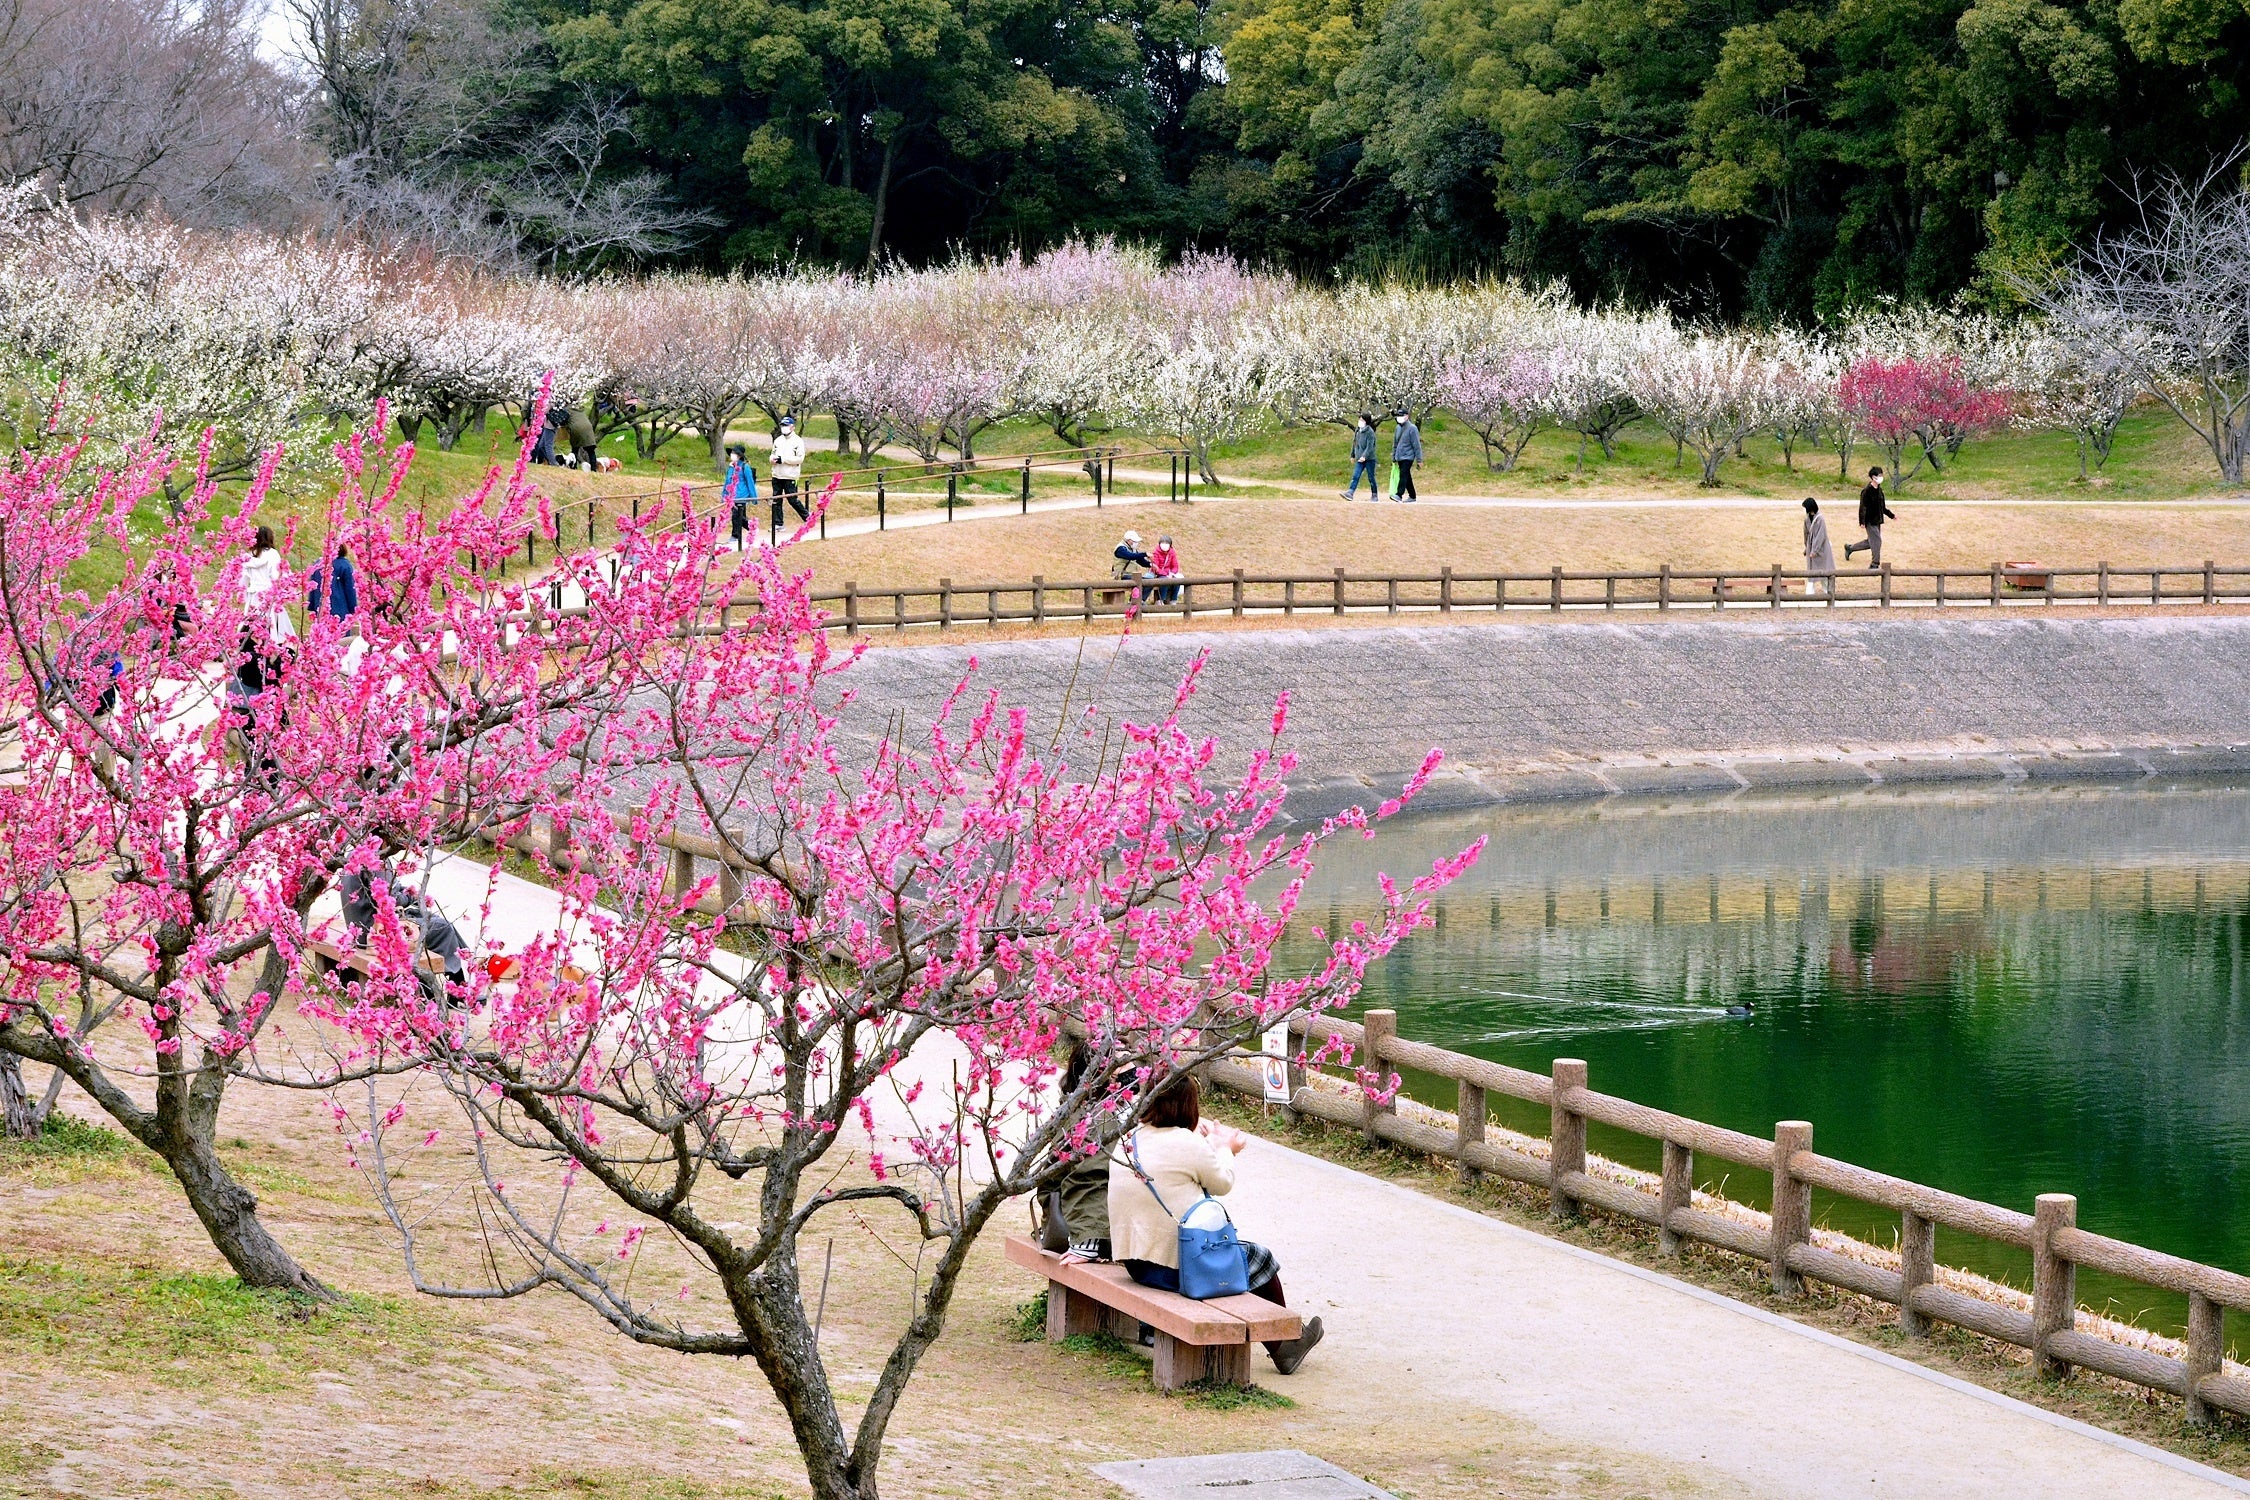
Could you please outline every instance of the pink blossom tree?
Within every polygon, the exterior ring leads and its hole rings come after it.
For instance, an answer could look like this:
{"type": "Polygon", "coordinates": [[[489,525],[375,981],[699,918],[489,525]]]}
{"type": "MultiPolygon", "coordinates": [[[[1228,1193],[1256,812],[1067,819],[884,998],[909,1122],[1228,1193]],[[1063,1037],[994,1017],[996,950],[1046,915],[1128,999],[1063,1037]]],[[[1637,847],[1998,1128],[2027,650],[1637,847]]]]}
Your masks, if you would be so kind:
{"type": "Polygon", "coordinates": [[[1458,415],[1479,437],[1489,469],[1500,472],[1512,471],[1531,438],[1555,419],[1556,375],[1554,362],[1541,353],[1520,350],[1457,358],[1448,362],[1440,369],[1435,389],[1437,404],[1458,415]]]}
{"type": "Polygon", "coordinates": [[[1926,462],[1934,472],[1943,469],[1939,453],[1955,454],[1964,438],[1999,426],[2010,415],[2011,403],[2006,391],[1974,389],[1964,375],[1959,357],[1907,358],[1891,362],[1868,356],[1850,362],[1839,379],[1839,403],[1844,419],[1884,451],[1894,483],[1903,483],[1917,475],[1926,462]],[[1905,466],[1909,444],[1916,450],[1911,470],[1905,466]]]}
{"type": "MultiPolygon", "coordinates": [[[[639,629],[593,575],[587,619],[613,621],[638,674],[634,691],[579,724],[577,757],[537,815],[569,831],[570,856],[548,866],[563,911],[514,984],[478,984],[467,1011],[395,994],[374,1005],[307,996],[364,1041],[346,1136],[402,1240],[416,1285],[439,1296],[495,1297],[560,1287],[638,1343],[754,1361],[791,1425],[819,1500],[873,1500],[890,1421],[919,1362],[942,1331],[973,1245],[1004,1208],[1100,1149],[1099,1117],[1132,1120],[1149,1092],[1289,1017],[1334,1008],[1354,996],[1365,967],[1423,921],[1427,897],[1476,857],[1475,847],[1403,885],[1384,880],[1382,915],[1327,938],[1310,972],[1281,972],[1273,956],[1317,853],[1329,839],[1369,835],[1427,780],[1435,754],[1397,800],[1293,832],[1277,824],[1292,760],[1277,705],[1271,742],[1249,747],[1222,773],[1222,747],[1182,726],[1201,664],[1149,723],[1045,725],[963,682],[925,733],[847,734],[851,661],[822,630],[784,546],[747,553],[727,595],[746,626],[666,638],[639,629]],[[825,1218],[887,1213],[921,1249],[907,1323],[848,1417],[817,1341],[800,1248],[825,1218]],[[679,1297],[633,1277],[645,1247],[668,1241],[683,1254],[679,1297]],[[449,1243],[429,1208],[473,1202],[481,1231],[449,1243]],[[667,840],[705,861],[684,888],[650,849],[667,840]],[[1070,1037],[1090,1058],[1074,1088],[1060,1088],[1058,1049],[1070,1037]],[[424,1064],[412,1091],[383,1077],[404,1059],[424,1064]],[[450,1096],[449,1118],[430,1116],[433,1083],[450,1096]]],[[[697,563],[628,539],[620,576],[685,575],[697,563]]],[[[722,584],[716,536],[691,527],[683,539],[722,584]]]]}
{"type": "MultiPolygon", "coordinates": [[[[365,610],[350,624],[315,613],[298,632],[281,627],[301,580],[247,609],[242,580],[246,544],[279,455],[270,456],[239,502],[220,508],[206,464],[176,515],[151,539],[136,535],[139,508],[171,472],[161,452],[122,473],[81,476],[76,445],[0,473],[0,716],[15,742],[0,807],[0,1052],[59,1071],[167,1165],[218,1250],[246,1285],[326,1294],[258,1219],[255,1197],[221,1161],[213,1135],[226,1090],[246,1077],[324,1087],[339,1075],[289,1066],[282,1001],[319,984],[306,970],[314,904],[347,872],[487,828],[541,799],[552,768],[573,753],[572,724],[631,681],[576,619],[541,619],[542,592],[487,591],[479,577],[547,517],[518,465],[434,522],[394,503],[411,450],[384,451],[373,431],[338,445],[346,480],[325,518],[331,541],[348,537],[365,610]],[[122,555],[123,578],[101,599],[72,586],[71,568],[97,545],[122,555]]],[[[380,925],[378,972],[357,991],[363,1006],[422,996],[410,946],[380,925]]],[[[677,625],[654,584],[638,584],[646,630],[677,625]]]]}

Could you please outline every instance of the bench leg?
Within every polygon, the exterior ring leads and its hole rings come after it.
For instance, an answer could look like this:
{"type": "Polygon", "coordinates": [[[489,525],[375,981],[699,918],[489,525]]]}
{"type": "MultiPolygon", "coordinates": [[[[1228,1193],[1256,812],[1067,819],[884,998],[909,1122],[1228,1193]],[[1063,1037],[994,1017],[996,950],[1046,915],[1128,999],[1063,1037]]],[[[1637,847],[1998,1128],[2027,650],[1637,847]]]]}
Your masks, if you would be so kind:
{"type": "Polygon", "coordinates": [[[1188,1344],[1159,1330],[1155,1336],[1152,1380],[1157,1390],[1170,1392],[1204,1381],[1218,1384],[1245,1385],[1250,1383],[1249,1344],[1200,1346],[1188,1344]]]}
{"type": "Polygon", "coordinates": [[[1102,1332],[1108,1325],[1109,1309],[1089,1297],[1073,1294],[1060,1282],[1050,1282],[1048,1293],[1046,1337],[1051,1342],[1059,1342],[1065,1338],[1102,1332]]]}

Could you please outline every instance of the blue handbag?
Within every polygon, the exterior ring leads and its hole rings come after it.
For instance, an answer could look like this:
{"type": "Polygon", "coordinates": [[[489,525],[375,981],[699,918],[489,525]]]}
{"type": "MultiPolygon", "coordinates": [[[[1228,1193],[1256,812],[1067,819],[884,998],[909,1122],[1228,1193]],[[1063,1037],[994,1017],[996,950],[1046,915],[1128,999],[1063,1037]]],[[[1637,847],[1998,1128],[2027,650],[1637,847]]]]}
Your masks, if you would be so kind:
{"type": "MultiPolygon", "coordinates": [[[[1178,1279],[1180,1294],[1199,1301],[1249,1292],[1247,1257],[1225,1207],[1207,1194],[1178,1218],[1178,1279]],[[1206,1203],[1218,1209],[1224,1222],[1216,1228],[1191,1228],[1187,1221],[1206,1203]]],[[[1168,1217],[1172,1212],[1137,1159],[1137,1144],[1129,1139],[1126,1147],[1133,1171],[1148,1188],[1168,1217]]]]}

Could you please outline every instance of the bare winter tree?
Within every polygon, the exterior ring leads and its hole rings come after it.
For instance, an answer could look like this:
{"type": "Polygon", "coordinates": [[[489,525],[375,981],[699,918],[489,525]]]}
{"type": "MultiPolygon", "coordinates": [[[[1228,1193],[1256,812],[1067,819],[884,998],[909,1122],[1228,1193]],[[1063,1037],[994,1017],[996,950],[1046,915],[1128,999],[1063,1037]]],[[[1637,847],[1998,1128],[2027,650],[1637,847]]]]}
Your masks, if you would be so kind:
{"type": "Polygon", "coordinates": [[[309,162],[296,134],[296,87],[256,54],[253,43],[255,12],[247,0],[0,0],[0,173],[12,180],[36,180],[52,200],[126,214],[155,209],[180,222],[229,225],[255,221],[280,227],[294,220],[309,162]]]}
{"type": "Polygon", "coordinates": [[[2130,229],[2098,238],[2068,274],[2051,285],[2018,285],[2047,315],[2052,328],[2088,365],[2119,367],[2169,408],[2208,445],[2226,482],[2241,486],[2250,467],[2250,190],[2229,180],[2239,149],[2195,179],[2169,174],[2136,185],[2140,214],[2130,229]]]}

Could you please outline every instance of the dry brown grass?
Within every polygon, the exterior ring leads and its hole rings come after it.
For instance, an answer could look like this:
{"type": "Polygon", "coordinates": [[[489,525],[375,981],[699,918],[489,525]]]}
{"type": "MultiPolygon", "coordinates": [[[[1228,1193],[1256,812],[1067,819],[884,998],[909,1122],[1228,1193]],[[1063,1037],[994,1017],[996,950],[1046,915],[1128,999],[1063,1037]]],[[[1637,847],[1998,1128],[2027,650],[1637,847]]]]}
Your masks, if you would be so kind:
{"type": "MultiPolygon", "coordinates": [[[[1106,577],[1111,549],[1128,526],[1150,540],[1169,532],[1190,574],[1326,574],[1341,566],[1355,573],[1467,571],[1625,570],[1800,567],[1800,510],[1793,502],[1516,506],[1425,503],[1417,506],[1263,498],[1206,500],[972,520],[804,543],[793,556],[828,590],[855,580],[863,589],[1026,580],[1079,581],[1106,577]]],[[[1998,505],[1906,500],[1886,534],[1886,558],[1902,567],[1984,568],[1996,561],[2039,560],[2053,565],[2250,564],[2250,507],[2220,502],[2059,502],[1998,505]]],[[[1836,547],[1859,536],[1846,507],[1830,507],[1836,547]]]]}
{"type": "MultiPolygon", "coordinates": [[[[408,1290],[392,1239],[314,1098],[237,1085],[230,1092],[220,1140],[286,1244],[354,1303],[307,1326],[244,1304],[169,1180],[142,1151],[63,1163],[0,1160],[0,1495],[479,1496],[597,1496],[617,1500],[762,1500],[803,1494],[794,1446],[758,1371],[750,1364],[669,1354],[630,1344],[561,1292],[495,1304],[434,1302],[408,1290]]],[[[1153,1393],[1135,1358],[1078,1353],[1015,1338],[1016,1307],[1038,1290],[989,1237],[977,1251],[945,1334],[909,1390],[884,1467],[884,1493],[897,1496],[1048,1497],[1092,1494],[1088,1465],[1119,1458],[1280,1447],[1314,1450],[1406,1497],[1704,1495],[1701,1481],[1649,1459],[1566,1446],[1491,1413],[1411,1407],[1386,1391],[1380,1373],[1320,1359],[1286,1382],[1260,1363],[1263,1382],[1295,1398],[1295,1409],[1215,1411],[1153,1393]]],[[[826,1238],[834,1234],[835,1271],[822,1345],[846,1409],[867,1390],[905,1311],[915,1249],[894,1223],[844,1214],[822,1222],[807,1248],[814,1281],[826,1238]]],[[[649,1238],[634,1283],[697,1322],[723,1316],[671,1247],[649,1238]],[[671,1297],[684,1280],[700,1288],[684,1307],[671,1297]]],[[[64,1108],[98,1119],[85,1099],[64,1108]]]]}

